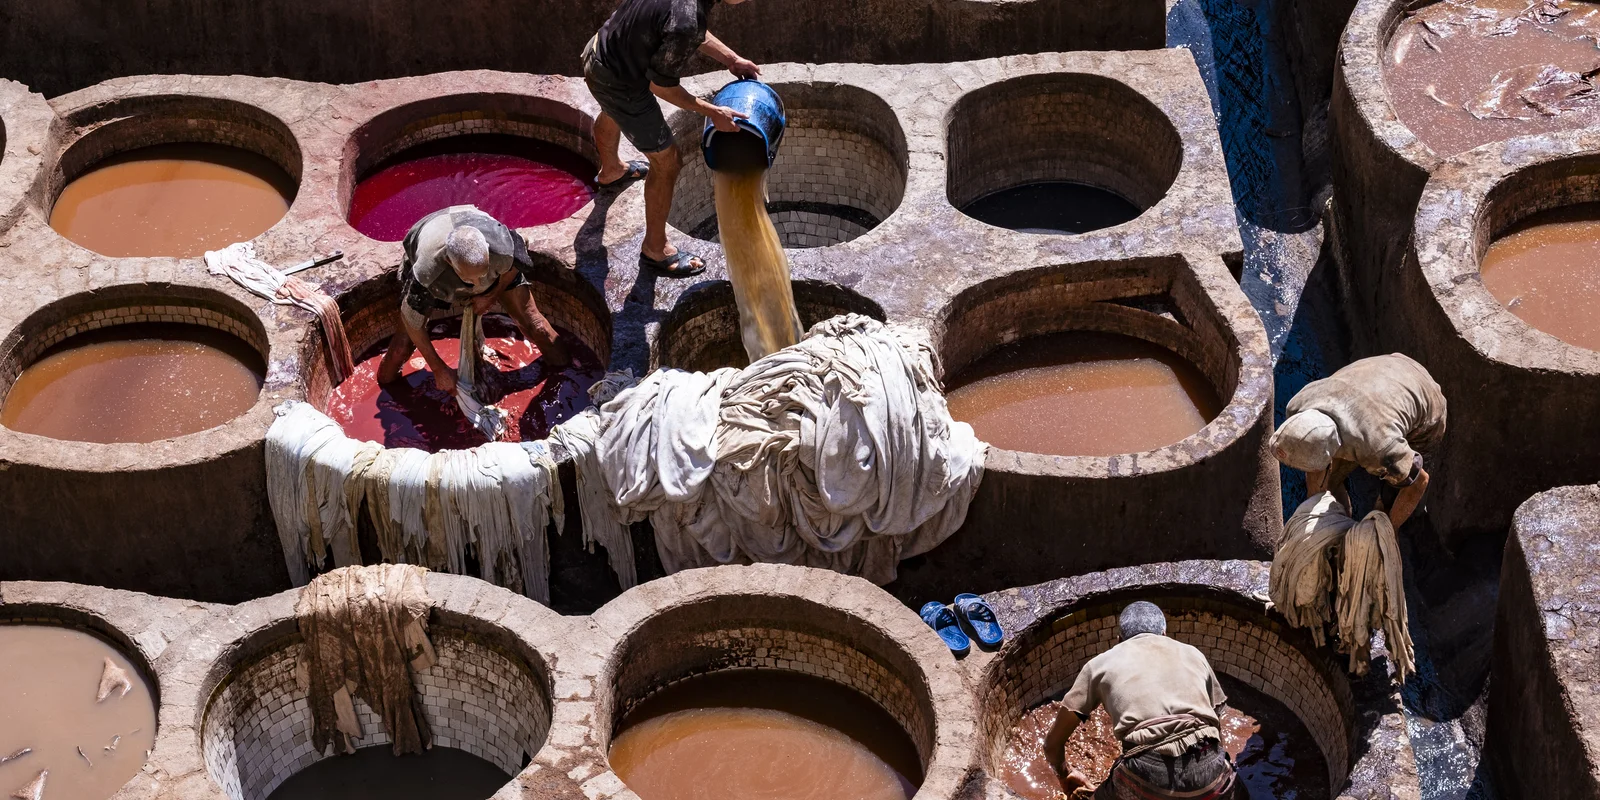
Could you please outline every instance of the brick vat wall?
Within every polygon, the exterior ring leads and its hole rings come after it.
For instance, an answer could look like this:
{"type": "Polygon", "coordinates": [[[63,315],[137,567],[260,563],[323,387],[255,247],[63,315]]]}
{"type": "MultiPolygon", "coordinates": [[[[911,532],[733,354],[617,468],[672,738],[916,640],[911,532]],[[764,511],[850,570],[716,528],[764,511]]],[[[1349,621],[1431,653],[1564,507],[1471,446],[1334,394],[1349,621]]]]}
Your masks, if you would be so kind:
{"type": "MultiPolygon", "coordinates": [[[[768,208],[784,245],[791,248],[820,247],[850,241],[868,232],[896,210],[904,194],[907,176],[907,147],[897,116],[882,98],[863,89],[846,85],[791,83],[773,85],[783,99],[788,127],[767,178],[768,208]]],[[[699,238],[716,241],[717,235],[712,174],[700,154],[704,117],[680,112],[671,120],[684,162],[668,221],[675,227],[699,238]]]]}
{"type": "MultiPolygon", "coordinates": [[[[550,729],[551,709],[546,680],[521,659],[488,638],[435,624],[429,630],[439,661],[414,678],[436,746],[460,749],[496,764],[511,779],[541,747],[550,729]]],[[[296,674],[301,645],[297,634],[269,644],[262,653],[235,666],[210,699],[200,734],[208,772],[230,800],[263,800],[287,778],[330,755],[314,751],[310,737],[311,716],[305,691],[296,674]]],[[[380,720],[363,701],[355,702],[365,736],[356,741],[359,748],[390,744],[380,720]]]]}
{"type": "Polygon", "coordinates": [[[929,691],[912,677],[920,673],[910,655],[895,641],[845,613],[793,597],[742,595],[671,605],[643,623],[624,640],[613,657],[611,693],[606,713],[613,730],[638,703],[664,688],[686,678],[733,669],[777,669],[810,675],[850,687],[872,700],[902,725],[927,767],[935,745],[935,723],[929,691]]]}
{"type": "MultiPolygon", "coordinates": [[[[724,280],[703,284],[681,298],[662,323],[652,359],[652,366],[664,366],[697,371],[709,371],[724,367],[743,367],[749,363],[742,341],[737,307],[734,300],[731,284],[724,280]]],[[[803,329],[840,314],[856,313],[883,320],[884,312],[878,304],[842,286],[814,281],[793,281],[793,289],[796,306],[803,329]]]]}
{"type": "Polygon", "coordinates": [[[1159,202],[1176,178],[1183,161],[1183,143],[1167,116],[1141,93],[1110,77],[1064,73],[1015,78],[971,92],[953,107],[948,128],[948,199],[957,209],[996,191],[1040,181],[1074,181],[1110,190],[1145,210],[1159,202]]]}

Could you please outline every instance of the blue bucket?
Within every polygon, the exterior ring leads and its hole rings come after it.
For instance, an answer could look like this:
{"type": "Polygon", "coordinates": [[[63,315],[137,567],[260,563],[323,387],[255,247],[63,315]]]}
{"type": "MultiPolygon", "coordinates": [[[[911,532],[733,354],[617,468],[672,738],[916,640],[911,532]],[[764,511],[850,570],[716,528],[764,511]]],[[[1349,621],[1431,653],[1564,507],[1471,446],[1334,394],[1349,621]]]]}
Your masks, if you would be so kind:
{"type": "Polygon", "coordinates": [[[712,104],[728,107],[748,115],[748,119],[740,119],[736,121],[741,130],[736,133],[718,131],[709,120],[705,123],[702,138],[702,151],[707,164],[712,170],[746,171],[769,168],[775,158],[786,126],[786,120],[782,100],[772,87],[757,80],[741,79],[725,85],[711,100],[712,104]]]}

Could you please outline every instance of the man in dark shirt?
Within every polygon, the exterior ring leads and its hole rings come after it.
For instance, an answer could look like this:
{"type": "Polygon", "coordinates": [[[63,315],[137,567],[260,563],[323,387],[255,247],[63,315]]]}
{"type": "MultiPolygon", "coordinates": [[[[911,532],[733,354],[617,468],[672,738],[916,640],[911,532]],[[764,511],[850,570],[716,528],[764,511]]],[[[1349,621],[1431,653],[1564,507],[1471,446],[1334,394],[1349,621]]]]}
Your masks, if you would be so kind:
{"type": "MultiPolygon", "coordinates": [[[[652,268],[673,276],[697,275],[705,266],[698,256],[680,251],[667,240],[665,226],[682,160],[656,98],[709,118],[719,131],[737,131],[735,120],[746,115],[699,99],[680,86],[680,80],[695,52],[705,53],[740,78],[759,78],[759,66],[735,53],[707,30],[707,16],[717,0],[623,0],[583,53],[585,81],[603,111],[594,124],[594,135],[602,163],[597,180],[604,189],[628,179],[645,177],[646,231],[640,254],[640,268],[652,268]],[[649,164],[620,161],[618,149],[622,135],[649,158],[649,164]]],[[[732,6],[747,0],[719,0],[732,6]]]]}

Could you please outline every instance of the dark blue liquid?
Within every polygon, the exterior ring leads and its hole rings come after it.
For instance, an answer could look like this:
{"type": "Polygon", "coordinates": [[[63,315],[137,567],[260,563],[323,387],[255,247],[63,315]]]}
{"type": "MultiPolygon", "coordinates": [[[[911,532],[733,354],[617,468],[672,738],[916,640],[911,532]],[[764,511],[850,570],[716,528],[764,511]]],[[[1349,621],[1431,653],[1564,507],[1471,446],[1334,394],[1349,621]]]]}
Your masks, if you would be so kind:
{"type": "Polygon", "coordinates": [[[1027,184],[991,193],[969,203],[961,209],[963,213],[988,224],[1021,232],[1051,234],[1077,234],[1114,226],[1133,220],[1142,213],[1142,209],[1115,193],[1085,184],[1063,181],[1027,184]]]}

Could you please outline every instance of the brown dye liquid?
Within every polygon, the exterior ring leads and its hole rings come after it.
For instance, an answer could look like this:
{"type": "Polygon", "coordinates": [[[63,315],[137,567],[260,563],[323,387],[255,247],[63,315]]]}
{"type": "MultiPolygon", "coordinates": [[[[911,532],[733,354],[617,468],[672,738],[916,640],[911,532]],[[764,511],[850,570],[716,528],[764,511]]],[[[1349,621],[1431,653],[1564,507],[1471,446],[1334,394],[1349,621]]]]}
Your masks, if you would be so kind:
{"type": "Polygon", "coordinates": [[[946,398],[953,418],[970,423],[980,439],[1003,449],[1067,456],[1104,456],[1147,451],[1177,443],[1198,431],[1220,412],[1222,404],[1208,382],[1195,367],[1168,350],[1136,338],[1095,332],[1068,332],[1028,338],[996,350],[956,377],[946,398]]]}
{"type": "Polygon", "coordinates": [[[99,254],[116,257],[155,256],[193,257],[259,236],[284,216],[294,193],[293,181],[278,165],[265,157],[232,147],[204,144],[172,144],[139,149],[109,159],[65,187],[52,210],[49,225],[68,239],[99,254]]]}
{"type": "MultiPolygon", "coordinates": [[[[1222,746],[1237,766],[1238,797],[1253,800],[1311,800],[1329,797],[1326,762],[1306,728],[1294,713],[1276,700],[1228,676],[1218,676],[1230,700],[1221,713],[1222,746]]],[[[1008,787],[1027,800],[1060,800],[1064,795],[1059,779],[1044,755],[1044,741],[1056,718],[1060,705],[1048,702],[1027,712],[1012,730],[1003,757],[1001,777],[1008,787]]],[[[1106,780],[1121,754],[1121,745],[1114,732],[1112,720],[1101,706],[1078,727],[1066,743],[1064,763],[1068,769],[1078,769],[1095,786],[1106,780]]]]}
{"type": "Polygon", "coordinates": [[[512,779],[493,763],[462,750],[444,747],[434,747],[418,755],[395,756],[387,745],[360,749],[353,754],[326,758],[293,775],[272,792],[268,800],[486,800],[512,779]]]}
{"type": "Polygon", "coordinates": [[[34,781],[45,770],[44,800],[102,800],[112,795],[138,772],[154,742],[157,718],[151,692],[136,668],[123,654],[96,636],[74,629],[44,625],[0,625],[0,762],[0,797],[9,797],[34,781]],[[106,659],[125,672],[131,684],[126,694],[114,690],[104,701],[96,701],[106,659]],[[25,749],[32,752],[10,758],[25,749]]]}
{"type": "Polygon", "coordinates": [[[1390,98],[1401,121],[1437,153],[1447,157],[1486,143],[1516,136],[1585,127],[1600,123],[1600,100],[1583,74],[1600,66],[1600,9],[1593,3],[1568,0],[1529,2],[1522,0],[1478,0],[1464,3],[1447,0],[1420,8],[1403,20],[1390,38],[1383,63],[1390,98]]]}
{"type": "Polygon", "coordinates": [[[1524,219],[1490,246],[1479,266],[1484,285],[1500,303],[1534,327],[1571,344],[1600,351],[1600,202],[1552,209],[1524,219]]]}
{"type": "Polygon", "coordinates": [[[610,763],[623,782],[644,800],[700,800],[704,798],[761,798],[765,800],[908,800],[921,780],[921,761],[913,744],[892,717],[863,695],[835,683],[802,674],[765,670],[737,670],[696,677],[673,685],[642,702],[625,720],[608,753],[610,763]]]}
{"type": "Polygon", "coordinates": [[[232,335],[205,326],[161,323],[140,323],[105,328],[72,337],[55,346],[22,372],[0,406],[0,425],[19,431],[64,440],[95,442],[150,442],[205,430],[226,423],[248,410],[257,401],[266,367],[254,349],[232,335]]]}
{"type": "Polygon", "coordinates": [[[799,341],[802,331],[793,297],[789,266],[779,236],[766,210],[766,171],[715,172],[715,199],[720,237],[740,318],[742,340],[751,362],[799,341]]]}

